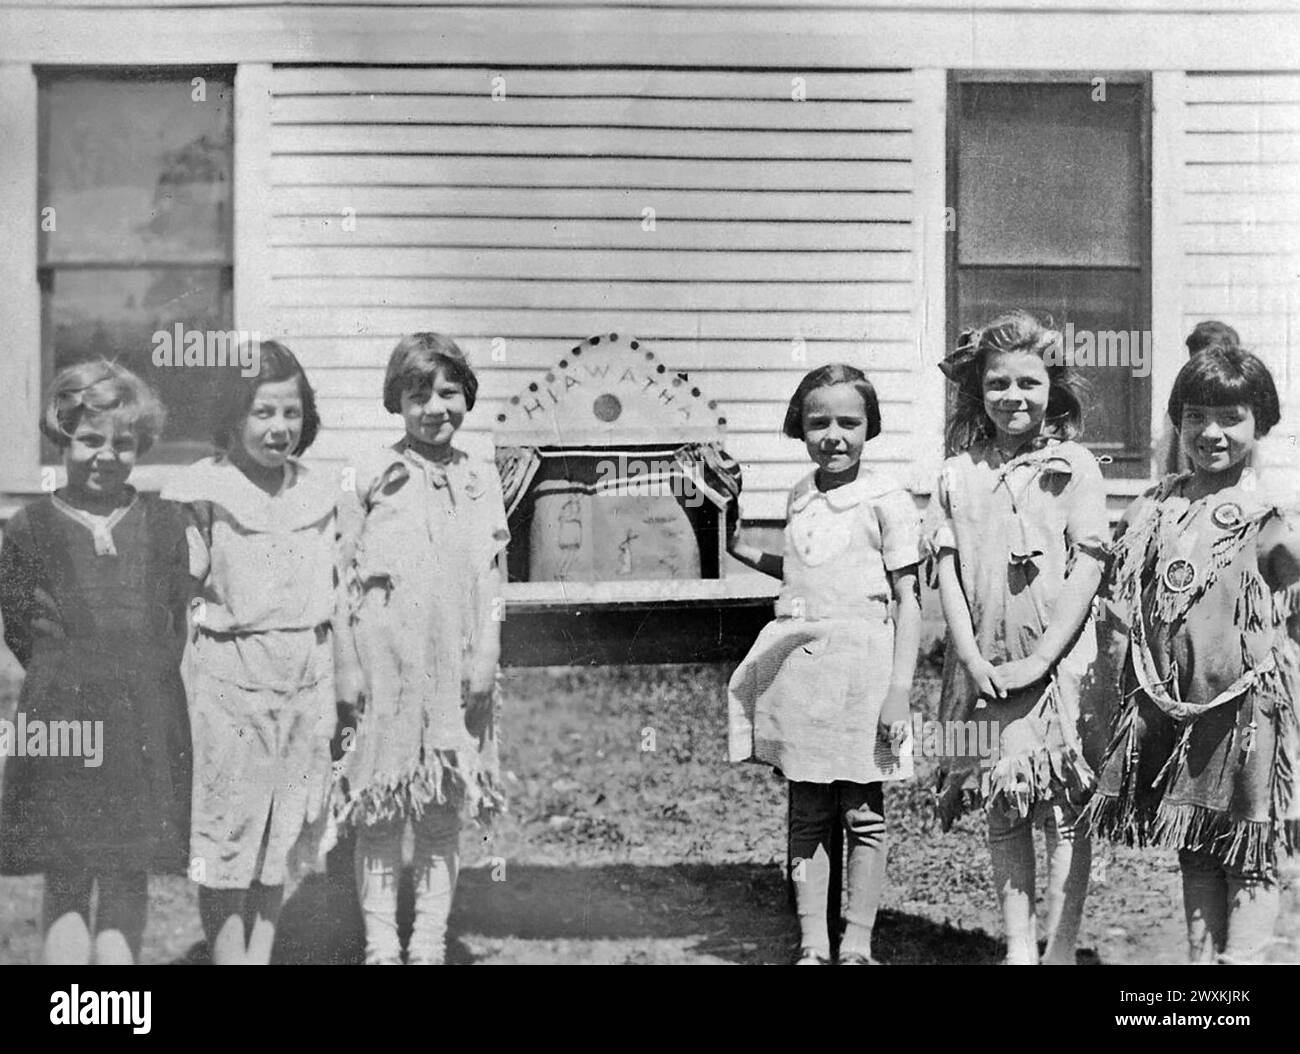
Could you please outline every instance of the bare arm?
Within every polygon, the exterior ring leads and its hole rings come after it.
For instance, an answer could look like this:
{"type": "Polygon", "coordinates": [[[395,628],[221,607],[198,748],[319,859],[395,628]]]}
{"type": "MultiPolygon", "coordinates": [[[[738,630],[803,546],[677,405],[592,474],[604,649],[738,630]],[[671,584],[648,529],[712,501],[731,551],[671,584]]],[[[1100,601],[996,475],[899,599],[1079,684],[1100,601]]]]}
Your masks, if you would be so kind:
{"type": "Polygon", "coordinates": [[[738,544],[733,536],[728,543],[728,550],[736,559],[757,571],[779,579],[783,577],[783,557],[766,552],[754,546],[738,544]]]}
{"type": "Polygon", "coordinates": [[[1089,615],[1093,599],[1101,582],[1103,571],[1102,562],[1079,551],[1072,573],[1067,577],[1051,620],[1031,654],[1023,659],[997,665],[994,669],[994,684],[1007,691],[1019,690],[1045,678],[1067,650],[1072,646],[1089,615]]]}
{"type": "Polygon", "coordinates": [[[499,558],[494,558],[489,566],[480,574],[476,590],[478,601],[475,640],[468,673],[471,693],[491,692],[500,656],[500,629],[504,614],[504,578],[499,558]]]}
{"type": "Polygon", "coordinates": [[[889,573],[896,609],[894,641],[890,683],[879,721],[883,731],[891,729],[896,722],[906,721],[910,710],[910,699],[921,635],[921,614],[917,565],[910,565],[889,573]]]}
{"type": "Polygon", "coordinates": [[[1006,694],[992,679],[993,667],[980,653],[974,634],[971,614],[958,574],[956,550],[946,547],[940,550],[938,561],[938,576],[941,604],[950,639],[958,658],[969,672],[981,694],[1000,698],[1006,694]]]}
{"type": "Polygon", "coordinates": [[[478,602],[475,639],[468,660],[466,697],[464,701],[466,727],[474,736],[484,735],[492,719],[497,668],[500,656],[500,627],[504,617],[503,574],[500,560],[494,557],[491,563],[479,576],[475,591],[478,602]]]}

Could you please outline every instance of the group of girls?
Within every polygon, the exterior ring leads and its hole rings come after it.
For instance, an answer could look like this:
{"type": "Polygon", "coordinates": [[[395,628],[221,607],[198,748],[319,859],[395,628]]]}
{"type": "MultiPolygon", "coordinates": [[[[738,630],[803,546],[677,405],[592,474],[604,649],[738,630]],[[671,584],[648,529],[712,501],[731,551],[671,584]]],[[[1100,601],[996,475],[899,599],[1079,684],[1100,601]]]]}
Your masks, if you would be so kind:
{"type": "Polygon", "coordinates": [[[475,403],[477,379],[456,343],[438,334],[418,333],[399,341],[389,360],[382,401],[406,425],[402,439],[342,476],[309,469],[300,460],[321,427],[312,388],[295,355],[277,341],[258,344],[256,374],[224,373],[213,413],[214,454],[182,470],[159,498],[139,493],[128,483],[132,470],[163,430],[164,410],[146,383],[121,366],[101,359],[67,367],[54,378],[41,419],[41,431],[62,450],[67,483],[13,516],[0,549],[0,602],[6,642],[26,671],[18,709],[32,722],[103,721],[103,760],[92,768],[76,757],[16,756],[8,759],[0,805],[0,874],[44,874],[44,960],[51,963],[134,962],[140,954],[150,873],[184,872],[198,884],[200,917],[214,964],[268,963],[287,875],[317,865],[344,823],[356,827],[356,879],[366,927],[366,962],[401,963],[395,904],[404,830],[414,827],[415,922],[405,961],[432,965],[443,961],[462,809],[488,813],[501,804],[496,757],[499,555],[509,536],[496,470],[472,461],[450,441],[475,403]]]}
{"type": "MultiPolygon", "coordinates": [[[[1295,700],[1298,652],[1286,635],[1300,573],[1300,511],[1254,467],[1256,445],[1280,419],[1276,389],[1264,364],[1216,330],[1180,370],[1167,404],[1188,468],[1168,475],[1135,502],[1112,537],[1098,462],[1078,441],[1084,409],[1058,333],[1021,311],[965,334],[941,367],[955,387],[945,461],[923,527],[909,492],[862,460],[883,425],[876,392],[861,370],[837,363],[809,372],[790,400],[783,433],[804,442],[815,469],[791,490],[781,557],[730,540],[735,557],[783,580],[775,615],[733,676],[729,696],[730,758],[772,764],[790,781],[789,846],[805,966],[832,962],[827,908],[835,827],[846,832],[848,901],[839,964],[873,965],[872,933],[887,866],[883,783],[912,776],[909,707],[920,635],[922,568],[937,586],[948,630],[939,718],[979,731],[964,742],[997,744],[990,756],[943,757],[935,801],[946,826],[970,803],[982,802],[1010,963],[1037,963],[1034,826],[1047,834],[1046,963],[1072,963],[1089,879],[1091,836],[1178,849],[1192,958],[1251,959],[1269,941],[1278,908],[1278,864],[1300,837],[1295,700]]],[[[161,432],[164,409],[140,378],[104,359],[67,367],[52,382],[40,428],[62,451],[67,483],[11,519],[0,552],[0,601],[6,641],[27,672],[19,705],[29,721],[103,721],[104,763],[35,755],[9,759],[0,804],[0,873],[43,873],[46,962],[133,962],[140,953],[150,873],[184,871],[200,886],[200,917],[214,963],[269,962],[286,876],[319,858],[339,824],[352,825],[368,964],[443,962],[462,816],[500,808],[497,749],[501,555],[509,537],[498,475],[451,444],[475,398],[478,380],[454,341],[422,332],[400,340],[387,365],[382,403],[405,424],[401,439],[338,478],[301,463],[321,424],[304,369],[282,343],[261,342],[256,375],[225,374],[214,412],[215,454],[181,471],[160,498],[136,493],[128,477],[161,432]],[[415,920],[405,953],[395,919],[406,831],[414,842],[415,920]]]]}
{"type": "Polygon", "coordinates": [[[1078,441],[1084,419],[1081,387],[1056,332],[1028,313],[1015,310],[963,335],[941,368],[954,387],[944,461],[924,525],[902,486],[863,462],[864,445],[882,431],[878,397],[863,372],[845,365],[823,366],[806,375],[789,403],[783,432],[805,442],[815,469],[790,491],[782,556],[731,541],[735,557],[782,580],[776,613],[732,678],[729,693],[730,759],[770,763],[789,780],[789,856],[801,937],[797,965],[832,963],[826,908],[837,826],[848,844],[847,901],[838,964],[873,965],[872,933],[886,865],[883,783],[913,775],[907,708],[919,641],[921,569],[936,584],[948,631],[938,718],[964,735],[939,737],[947,750],[967,753],[940,758],[934,803],[945,830],[972,803],[985,810],[993,881],[1002,911],[1008,964],[1072,964],[1086,897],[1093,837],[1178,850],[1190,957],[1195,962],[1259,961],[1268,951],[1279,909],[1279,869],[1300,847],[1300,729],[1297,725],[1300,499],[1294,482],[1260,469],[1257,447],[1279,420],[1278,394],[1268,370],[1221,322],[1197,327],[1167,403],[1183,461],[1134,502],[1111,533],[1099,463],[1078,441]],[[1033,829],[1046,831],[1045,945],[1038,944],[1033,829]]]}

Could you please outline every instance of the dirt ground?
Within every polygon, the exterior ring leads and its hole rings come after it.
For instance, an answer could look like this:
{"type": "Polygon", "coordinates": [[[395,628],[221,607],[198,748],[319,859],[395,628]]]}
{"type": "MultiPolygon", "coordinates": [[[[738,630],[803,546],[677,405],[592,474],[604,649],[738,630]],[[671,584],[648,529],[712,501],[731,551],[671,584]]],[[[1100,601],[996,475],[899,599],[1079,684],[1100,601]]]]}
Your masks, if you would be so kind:
{"type": "MultiPolygon", "coordinates": [[[[505,769],[511,811],[492,830],[466,830],[464,866],[452,920],[451,960],[460,963],[787,963],[798,940],[783,881],[785,787],[766,767],[725,763],[725,666],[641,666],[580,670],[515,670],[506,672],[505,769]]],[[[928,828],[923,778],[888,787],[887,808],[892,834],[888,884],[877,929],[876,954],[887,964],[995,964],[1002,955],[980,819],[967,816],[948,835],[928,828]]],[[[1185,956],[1177,868],[1173,853],[1116,849],[1098,850],[1078,961],[1087,964],[1181,962],[1185,956]]],[[[344,851],[338,852],[332,873],[313,876],[291,891],[275,956],[281,962],[352,963],[361,961],[361,926],[344,851]]],[[[144,960],[151,963],[205,961],[193,887],[182,878],[154,878],[144,960]]],[[[2,878],[0,882],[0,962],[29,963],[39,960],[40,878],[2,878]]],[[[931,712],[937,686],[932,674],[917,686],[915,708],[931,712]]],[[[14,678],[9,676],[0,714],[12,709],[14,678]]]]}

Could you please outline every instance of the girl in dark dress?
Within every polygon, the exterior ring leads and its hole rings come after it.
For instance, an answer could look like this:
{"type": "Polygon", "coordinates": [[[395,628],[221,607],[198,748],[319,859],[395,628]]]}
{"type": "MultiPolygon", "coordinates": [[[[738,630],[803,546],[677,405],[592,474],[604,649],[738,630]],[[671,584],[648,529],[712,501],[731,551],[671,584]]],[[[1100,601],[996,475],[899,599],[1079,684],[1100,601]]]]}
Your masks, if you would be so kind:
{"type": "Polygon", "coordinates": [[[138,955],[147,911],[147,873],[184,872],[187,868],[191,741],[179,666],[190,594],[184,520],[180,506],[137,493],[126,483],[138,456],[148,450],[161,429],[164,410],[143,381],[115,364],[100,359],[67,367],[54,379],[41,421],[42,432],[62,448],[67,486],[26,506],[6,526],[0,557],[0,602],[6,642],[27,673],[12,727],[0,728],[10,738],[0,810],[0,874],[44,873],[44,961],[51,963],[132,963],[138,955]],[[92,888],[99,896],[92,924],[92,888]]]}

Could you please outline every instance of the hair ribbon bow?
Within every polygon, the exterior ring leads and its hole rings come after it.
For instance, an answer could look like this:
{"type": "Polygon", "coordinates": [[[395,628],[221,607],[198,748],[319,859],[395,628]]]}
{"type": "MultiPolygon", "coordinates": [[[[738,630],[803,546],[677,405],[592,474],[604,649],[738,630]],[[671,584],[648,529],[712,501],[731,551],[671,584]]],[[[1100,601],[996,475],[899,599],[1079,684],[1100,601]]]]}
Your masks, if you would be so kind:
{"type": "Polygon", "coordinates": [[[955,383],[959,383],[962,377],[975,363],[979,345],[980,331],[972,329],[961,331],[955,350],[938,363],[938,367],[947,378],[955,383]]]}

